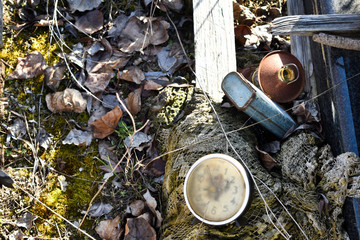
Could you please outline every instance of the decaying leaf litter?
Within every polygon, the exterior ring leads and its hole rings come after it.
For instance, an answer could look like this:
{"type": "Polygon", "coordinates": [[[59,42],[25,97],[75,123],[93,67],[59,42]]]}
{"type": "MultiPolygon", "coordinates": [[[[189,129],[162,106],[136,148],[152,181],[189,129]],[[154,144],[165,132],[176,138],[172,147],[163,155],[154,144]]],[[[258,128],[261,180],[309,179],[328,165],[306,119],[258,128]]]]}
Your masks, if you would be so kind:
{"type": "MultiPolygon", "coordinates": [[[[181,107],[191,93],[190,86],[193,77],[187,67],[191,60],[184,53],[175,30],[167,16],[173,18],[188,56],[192,56],[192,30],[183,26],[190,23],[192,18],[184,14],[187,7],[182,1],[165,1],[155,4],[151,1],[140,3],[129,1],[115,3],[111,1],[81,1],[69,0],[64,3],[39,1],[7,1],[5,19],[5,46],[1,53],[2,63],[6,68],[6,84],[4,94],[8,101],[7,113],[3,112],[3,164],[13,176],[19,186],[30,191],[32,195],[88,233],[90,238],[116,239],[121,238],[157,239],[162,221],[160,199],[156,201],[151,195],[158,197],[165,165],[157,148],[156,127],[166,128],[171,121],[180,121],[182,114],[181,107]],[[26,42],[24,37],[34,32],[43,38],[42,45],[37,43],[38,37],[26,42]],[[166,114],[166,121],[158,120],[166,114]],[[173,97],[168,96],[168,91],[173,91],[173,97]]],[[[234,1],[235,30],[238,49],[242,54],[238,54],[238,67],[242,68],[259,62],[266,50],[289,48],[289,41],[269,34],[267,23],[281,14],[282,1],[258,3],[234,1]]],[[[7,223],[2,231],[3,236],[14,236],[16,240],[24,236],[73,238],[80,232],[30,198],[25,199],[19,189],[14,198],[22,205],[19,213],[14,210],[20,207],[12,201],[2,216],[12,215],[22,224],[16,225],[7,223]]],[[[305,106],[296,110],[296,114],[304,116],[304,129],[313,129],[316,108],[305,106]]],[[[270,170],[277,164],[266,152],[276,151],[276,143],[262,145],[258,150],[263,154],[263,163],[270,170]]],[[[6,188],[2,195],[9,196],[12,192],[6,188]]]]}
{"type": "MultiPolygon", "coordinates": [[[[175,13],[185,8],[183,1],[167,2],[156,4],[149,0],[141,4],[133,1],[113,2],[69,0],[61,3],[42,1],[6,1],[4,16],[5,29],[4,46],[1,52],[2,64],[6,71],[3,75],[5,83],[3,98],[8,106],[2,113],[3,123],[2,148],[3,165],[14,178],[17,186],[27,190],[33,197],[25,196],[18,190],[3,212],[2,216],[12,216],[19,224],[6,223],[1,232],[2,236],[20,239],[24,236],[74,238],[81,233],[70,224],[85,229],[89,238],[117,239],[121,236],[126,238],[139,237],[146,239],[155,239],[162,220],[159,205],[153,196],[157,197],[165,164],[159,155],[156,145],[156,135],[147,113],[151,105],[142,99],[154,99],[163,88],[180,89],[189,87],[190,77],[183,78],[178,70],[186,73],[186,59],[164,11],[175,19],[192,19],[175,13]],[[38,200],[69,220],[69,223],[44,207],[38,200]],[[40,34],[43,41],[37,41],[40,34]],[[141,207],[133,207],[139,202],[141,207]],[[34,38],[27,40],[32,33],[34,38]],[[15,206],[18,199],[21,205],[15,206]]],[[[3,197],[12,193],[4,190],[3,197]]],[[[192,46],[187,46],[187,51],[192,52],[192,46]]]]}

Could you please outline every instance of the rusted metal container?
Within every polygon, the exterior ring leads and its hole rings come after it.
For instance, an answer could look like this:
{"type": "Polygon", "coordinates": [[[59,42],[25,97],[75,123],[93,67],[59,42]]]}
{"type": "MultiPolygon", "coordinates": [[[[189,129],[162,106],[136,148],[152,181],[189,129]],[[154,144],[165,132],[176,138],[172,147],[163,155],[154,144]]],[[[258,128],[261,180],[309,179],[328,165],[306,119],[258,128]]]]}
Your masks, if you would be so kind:
{"type": "Polygon", "coordinates": [[[279,138],[283,138],[288,131],[295,128],[296,124],[290,116],[279,106],[268,97],[259,89],[245,78],[241,73],[231,72],[224,77],[222,84],[222,88],[225,94],[238,110],[244,111],[248,115],[279,138]]]}
{"type": "Polygon", "coordinates": [[[244,74],[245,78],[252,82],[256,86],[260,88],[266,95],[274,101],[281,103],[289,102],[297,98],[303,90],[305,85],[305,75],[303,67],[297,58],[290,53],[285,51],[273,51],[265,56],[261,61],[258,68],[251,67],[240,71],[244,74]]]}

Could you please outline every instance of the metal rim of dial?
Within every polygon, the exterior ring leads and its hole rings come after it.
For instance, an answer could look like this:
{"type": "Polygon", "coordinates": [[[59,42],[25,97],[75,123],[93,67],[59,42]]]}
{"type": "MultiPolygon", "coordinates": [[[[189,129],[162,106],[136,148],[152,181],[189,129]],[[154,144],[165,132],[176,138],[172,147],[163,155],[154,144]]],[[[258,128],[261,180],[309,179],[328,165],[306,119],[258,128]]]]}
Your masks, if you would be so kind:
{"type": "Polygon", "coordinates": [[[211,154],[204,156],[197,160],[192,166],[189,170],[186,176],[184,184],[184,195],[187,206],[191,212],[196,218],[205,223],[211,225],[224,225],[229,223],[239,218],[241,214],[243,214],[247,206],[250,201],[251,187],[250,180],[244,167],[240,162],[228,155],[222,154],[211,154]],[[227,219],[222,221],[211,221],[204,218],[198,215],[191,206],[187,192],[187,187],[190,175],[197,166],[205,161],[214,158],[220,158],[229,162],[238,170],[243,178],[245,185],[245,196],[242,205],[234,215],[227,219]]]}

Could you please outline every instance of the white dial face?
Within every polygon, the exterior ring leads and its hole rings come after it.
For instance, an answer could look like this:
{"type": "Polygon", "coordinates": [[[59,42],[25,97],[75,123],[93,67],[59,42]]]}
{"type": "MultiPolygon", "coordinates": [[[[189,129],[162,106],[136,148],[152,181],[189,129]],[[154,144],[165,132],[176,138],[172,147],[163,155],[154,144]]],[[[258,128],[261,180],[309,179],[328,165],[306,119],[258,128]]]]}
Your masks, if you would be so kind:
{"type": "Polygon", "coordinates": [[[186,192],[189,203],[194,212],[203,219],[216,222],[224,221],[234,216],[239,210],[242,207],[246,193],[246,186],[242,175],[238,168],[234,166],[231,162],[221,158],[215,157],[203,161],[194,168],[188,177],[186,192]]]}

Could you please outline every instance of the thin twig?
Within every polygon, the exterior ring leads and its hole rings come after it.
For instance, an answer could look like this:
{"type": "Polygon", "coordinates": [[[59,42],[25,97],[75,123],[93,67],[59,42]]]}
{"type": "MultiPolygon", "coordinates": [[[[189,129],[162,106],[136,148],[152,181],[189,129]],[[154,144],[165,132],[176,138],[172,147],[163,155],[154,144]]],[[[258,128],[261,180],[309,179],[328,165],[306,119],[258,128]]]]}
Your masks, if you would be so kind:
{"type": "Polygon", "coordinates": [[[63,239],[59,228],[57,223],[55,221],[55,225],[57,229],[60,239],[61,240],[63,239]]]}

